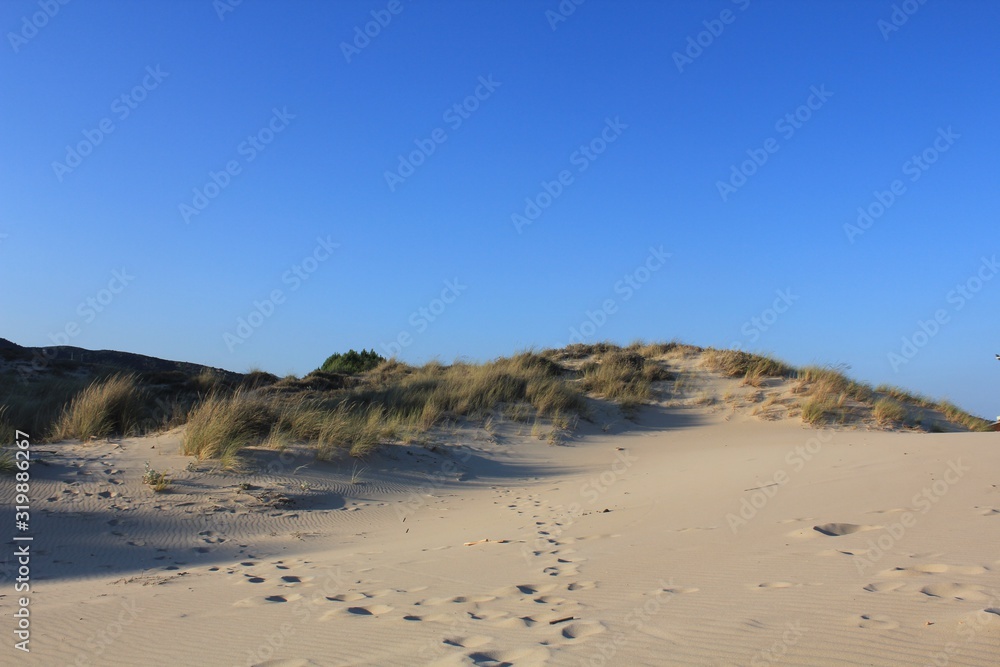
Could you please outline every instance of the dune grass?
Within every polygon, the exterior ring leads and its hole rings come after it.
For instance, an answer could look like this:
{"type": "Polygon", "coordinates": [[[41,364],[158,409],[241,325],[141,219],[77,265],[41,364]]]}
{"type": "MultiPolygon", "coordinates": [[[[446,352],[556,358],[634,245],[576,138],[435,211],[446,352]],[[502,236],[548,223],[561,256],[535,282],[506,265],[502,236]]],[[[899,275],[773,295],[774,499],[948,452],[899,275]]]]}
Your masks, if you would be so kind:
{"type": "Polygon", "coordinates": [[[481,365],[458,363],[448,367],[434,362],[419,368],[404,368],[387,362],[372,370],[367,383],[349,392],[347,399],[365,405],[379,405],[385,408],[387,415],[403,421],[418,421],[427,429],[444,417],[481,416],[494,409],[526,404],[542,416],[583,411],[586,407],[578,393],[564,381],[562,367],[550,358],[531,352],[525,352],[509,358],[503,358],[481,365]]]}
{"type": "Polygon", "coordinates": [[[655,362],[648,362],[644,356],[637,351],[623,350],[613,350],[604,354],[596,361],[584,366],[580,386],[585,391],[620,404],[623,409],[632,410],[653,397],[652,382],[672,379],[673,375],[655,362]]]}
{"type": "MultiPolygon", "coordinates": [[[[654,382],[674,379],[676,392],[684,382],[667,369],[672,363],[701,356],[705,366],[766,392],[768,378],[793,378],[805,423],[847,422],[853,418],[872,418],[882,424],[910,423],[919,407],[939,411],[944,419],[969,430],[986,430],[990,424],[946,401],[934,401],[895,387],[881,386],[876,389],[848,378],[839,369],[813,366],[797,369],[771,357],[734,350],[706,349],[675,342],[651,343],[636,341],[624,348],[611,343],[575,344],[561,350],[527,351],[485,363],[426,364],[415,368],[392,358],[360,374],[314,371],[302,378],[291,376],[283,379],[256,369],[237,379],[207,368],[195,375],[176,372],[114,375],[85,380],[62,376],[0,383],[0,446],[12,443],[15,429],[25,430],[38,440],[132,435],[187,422],[182,451],[200,458],[236,462],[239,451],[249,445],[281,447],[294,442],[315,447],[321,458],[332,458],[343,453],[362,457],[384,442],[419,442],[429,430],[464,418],[485,421],[501,416],[527,424],[547,419],[566,423],[587,415],[588,396],[618,404],[627,414],[654,398],[654,382]]],[[[798,414],[797,406],[784,408],[788,415],[798,414]]]]}
{"type": "Polygon", "coordinates": [[[812,425],[816,425],[825,424],[837,420],[843,420],[845,416],[843,409],[843,395],[836,397],[828,395],[822,396],[815,396],[806,400],[802,405],[802,420],[806,423],[812,425]]]}
{"type": "Polygon", "coordinates": [[[17,471],[16,461],[13,453],[5,451],[0,451],[0,474],[11,475],[15,474],[17,471]]]}
{"type": "Polygon", "coordinates": [[[20,430],[30,434],[35,440],[43,440],[52,436],[53,426],[60,417],[65,407],[75,394],[85,387],[86,383],[81,380],[57,377],[28,380],[20,379],[10,374],[0,379],[0,445],[12,445],[15,439],[15,430],[20,430]]]}
{"type": "Polygon", "coordinates": [[[874,404],[873,409],[873,415],[877,422],[881,424],[900,424],[906,421],[908,414],[906,407],[901,403],[893,398],[887,397],[879,398],[874,404]]]}
{"type": "Polygon", "coordinates": [[[247,445],[256,444],[269,434],[278,417],[272,402],[255,394],[250,390],[240,388],[230,395],[212,393],[192,409],[188,416],[188,422],[182,441],[182,449],[185,454],[196,456],[200,459],[220,459],[232,463],[240,450],[247,445]]]}
{"type": "Polygon", "coordinates": [[[973,415],[946,400],[942,400],[934,403],[934,408],[942,412],[949,421],[956,423],[972,431],[989,431],[991,426],[991,422],[987,420],[973,415]]]}
{"type": "Polygon", "coordinates": [[[795,369],[781,361],[767,356],[750,353],[738,350],[722,350],[710,348],[703,351],[703,358],[708,367],[730,377],[793,377],[795,369]]]}
{"type": "Polygon", "coordinates": [[[341,453],[364,457],[381,443],[400,438],[412,439],[416,433],[426,432],[445,419],[464,417],[486,418],[493,410],[520,405],[534,416],[551,416],[582,411],[586,407],[579,393],[563,380],[564,369],[549,358],[528,352],[478,365],[460,363],[448,366],[433,362],[416,369],[392,360],[383,362],[360,377],[360,384],[335,382],[335,375],[314,373],[291,384],[282,381],[259,391],[242,388],[230,395],[211,394],[191,411],[183,444],[186,453],[200,457],[234,462],[240,450],[249,445],[283,446],[294,441],[304,441],[316,447],[319,458],[333,458],[341,453]]]}
{"type": "Polygon", "coordinates": [[[861,402],[870,402],[874,400],[876,394],[870,385],[852,380],[843,373],[833,368],[814,366],[806,366],[799,370],[796,376],[800,381],[801,393],[814,396],[836,396],[843,395],[847,398],[861,402]]]}
{"type": "Polygon", "coordinates": [[[95,380],[82,391],[75,395],[65,408],[54,426],[52,437],[57,440],[76,438],[83,440],[106,437],[113,435],[132,435],[140,432],[149,415],[148,393],[139,385],[135,374],[116,374],[105,380],[95,380]]]}

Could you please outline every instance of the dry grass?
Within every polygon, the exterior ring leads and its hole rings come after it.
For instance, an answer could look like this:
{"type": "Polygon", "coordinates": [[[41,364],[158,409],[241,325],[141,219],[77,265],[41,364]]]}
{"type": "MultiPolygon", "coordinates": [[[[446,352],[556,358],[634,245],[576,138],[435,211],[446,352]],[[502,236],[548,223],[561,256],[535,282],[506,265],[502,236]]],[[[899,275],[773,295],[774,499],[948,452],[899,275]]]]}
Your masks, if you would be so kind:
{"type": "Polygon", "coordinates": [[[936,407],[936,402],[926,396],[908,391],[900,387],[883,384],[876,387],[874,391],[879,394],[883,394],[900,402],[910,404],[919,407],[928,408],[932,409],[936,407]]]}
{"type": "Polygon", "coordinates": [[[148,395],[139,385],[135,374],[117,375],[103,381],[95,381],[75,396],[64,410],[54,427],[53,436],[56,440],[72,438],[86,439],[139,433],[148,415],[148,395]]]}
{"type": "Polygon", "coordinates": [[[151,468],[149,462],[145,463],[145,471],[142,480],[143,483],[151,487],[154,492],[165,492],[169,487],[171,482],[167,474],[159,472],[151,468]]]}
{"type": "Polygon", "coordinates": [[[434,363],[403,373],[395,370],[386,381],[379,368],[374,369],[368,379],[369,383],[349,393],[348,399],[363,404],[383,405],[390,415],[406,420],[417,420],[427,429],[448,416],[484,416],[496,408],[502,408],[507,416],[520,420],[528,413],[526,409],[513,406],[527,405],[538,415],[547,416],[583,412],[585,405],[579,393],[565,381],[563,368],[549,357],[527,351],[511,358],[502,358],[482,365],[456,364],[447,367],[434,363]]]}
{"type": "Polygon", "coordinates": [[[52,378],[25,380],[11,374],[0,377],[0,426],[0,445],[10,445],[14,443],[16,429],[28,433],[36,440],[43,440],[51,437],[54,424],[59,420],[66,406],[75,394],[86,387],[86,382],[76,379],[52,378]]]}
{"type": "Polygon", "coordinates": [[[614,350],[602,356],[599,361],[585,365],[580,383],[582,389],[599,397],[618,402],[623,409],[633,410],[653,397],[652,382],[674,379],[673,375],[655,362],[650,363],[640,354],[634,351],[614,350]]]}
{"type": "Polygon", "coordinates": [[[14,475],[17,471],[17,467],[15,457],[13,453],[5,451],[0,451],[0,474],[7,474],[14,475]]]}
{"type": "Polygon", "coordinates": [[[800,381],[800,392],[808,396],[827,396],[844,394],[847,398],[862,402],[869,403],[875,399],[875,393],[870,385],[854,381],[836,369],[813,366],[808,366],[799,370],[797,376],[800,381]]]}
{"type": "Polygon", "coordinates": [[[185,454],[196,456],[200,459],[221,459],[228,463],[234,462],[239,451],[245,446],[258,443],[269,434],[278,417],[271,402],[247,390],[240,389],[228,396],[217,394],[210,395],[194,408],[189,415],[188,424],[183,437],[182,448],[185,454]]]}
{"type": "Polygon", "coordinates": [[[720,350],[708,347],[703,354],[703,359],[708,367],[730,377],[792,377],[795,371],[792,367],[779,360],[769,357],[736,350],[720,350]]]}
{"type": "Polygon", "coordinates": [[[390,360],[361,376],[358,386],[343,386],[334,374],[313,373],[293,383],[300,386],[298,392],[284,380],[258,391],[239,389],[231,395],[211,394],[191,412],[184,440],[184,452],[203,458],[215,458],[234,462],[241,448],[251,445],[284,446],[293,441],[304,441],[316,447],[319,458],[330,459],[343,452],[358,457],[371,453],[379,444],[402,436],[409,440],[446,420],[466,416],[484,419],[497,409],[522,419],[578,413],[585,407],[581,396],[564,380],[562,367],[548,357],[528,352],[481,365],[459,364],[444,366],[435,362],[416,369],[390,360]]]}
{"type": "Polygon", "coordinates": [[[936,402],[933,407],[942,412],[949,421],[956,423],[972,431],[989,431],[991,424],[989,421],[973,415],[946,400],[936,402]]]}
{"type": "Polygon", "coordinates": [[[877,422],[881,424],[899,424],[905,422],[908,412],[905,406],[898,401],[892,398],[884,397],[876,401],[873,407],[873,415],[877,422]]]}
{"type": "Polygon", "coordinates": [[[802,420],[807,423],[813,425],[825,424],[837,420],[841,420],[844,418],[843,405],[843,394],[835,398],[829,395],[823,396],[814,396],[803,403],[801,410],[802,420]]]}

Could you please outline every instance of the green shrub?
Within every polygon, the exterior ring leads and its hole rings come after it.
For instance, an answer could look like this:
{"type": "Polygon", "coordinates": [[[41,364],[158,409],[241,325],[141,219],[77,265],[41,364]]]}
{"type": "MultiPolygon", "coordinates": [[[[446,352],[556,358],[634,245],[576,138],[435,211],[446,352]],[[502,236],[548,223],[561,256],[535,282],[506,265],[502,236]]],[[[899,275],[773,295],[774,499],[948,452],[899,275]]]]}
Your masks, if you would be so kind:
{"type": "Polygon", "coordinates": [[[373,369],[386,360],[373,349],[369,351],[363,350],[360,353],[352,349],[345,353],[337,353],[330,356],[318,370],[326,372],[353,374],[359,374],[373,369]]]}

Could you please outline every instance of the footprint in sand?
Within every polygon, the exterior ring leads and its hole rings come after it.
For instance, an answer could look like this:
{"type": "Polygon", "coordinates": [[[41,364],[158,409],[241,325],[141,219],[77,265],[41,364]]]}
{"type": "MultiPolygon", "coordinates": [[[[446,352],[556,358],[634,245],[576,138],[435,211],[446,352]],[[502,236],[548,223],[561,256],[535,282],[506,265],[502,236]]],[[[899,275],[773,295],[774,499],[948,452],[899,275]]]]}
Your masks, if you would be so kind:
{"type": "Polygon", "coordinates": [[[545,595],[532,599],[535,603],[555,606],[562,605],[570,601],[566,598],[550,595],[545,595]]]}
{"type": "Polygon", "coordinates": [[[290,602],[294,602],[302,599],[302,595],[272,595],[264,597],[258,597],[246,598],[233,603],[234,607],[246,608],[259,607],[263,605],[290,602]]]}
{"type": "Polygon", "coordinates": [[[899,582],[874,582],[863,587],[866,591],[879,593],[896,591],[906,586],[906,584],[899,582]]]}
{"type": "Polygon", "coordinates": [[[559,586],[555,584],[536,585],[528,584],[524,584],[511,587],[507,587],[494,591],[494,595],[501,597],[509,595],[519,594],[528,595],[543,594],[552,592],[559,586]]]}
{"type": "Polygon", "coordinates": [[[466,612],[472,620],[494,621],[505,619],[509,617],[511,613],[500,610],[484,610],[480,611],[478,610],[474,612],[470,611],[466,612]]]}
{"type": "Polygon", "coordinates": [[[858,627],[869,629],[884,630],[890,630],[899,628],[899,623],[884,615],[876,614],[865,614],[860,617],[858,627]]]}
{"type": "Polygon", "coordinates": [[[566,590],[570,591],[587,590],[593,589],[598,586],[598,582],[588,581],[583,581],[579,582],[572,582],[566,585],[566,590]]]}
{"type": "Polygon", "coordinates": [[[939,598],[949,598],[959,600],[966,600],[981,601],[988,600],[991,598],[983,592],[981,587],[973,585],[963,584],[952,582],[946,582],[925,586],[919,591],[927,596],[939,598]]]}
{"type": "Polygon", "coordinates": [[[353,602],[365,599],[367,599],[367,596],[361,593],[355,592],[340,594],[326,597],[326,600],[338,602],[353,602]]]}
{"type": "Polygon", "coordinates": [[[369,606],[361,606],[349,607],[346,611],[351,614],[361,616],[374,616],[388,613],[394,610],[393,607],[386,605],[371,605],[369,606]]]}
{"type": "Polygon", "coordinates": [[[444,644],[451,646],[462,648],[468,648],[472,649],[484,646],[492,642],[494,638],[483,635],[476,635],[465,637],[446,637],[443,641],[444,644]]]}
{"type": "Polygon", "coordinates": [[[873,525],[862,525],[847,523],[827,523],[814,526],[814,530],[828,536],[837,537],[852,534],[858,532],[873,530],[881,528],[883,526],[873,525]]]}
{"type": "Polygon", "coordinates": [[[606,629],[602,623],[596,622],[572,622],[562,627],[561,633],[562,637],[572,640],[585,638],[597,634],[604,632],[606,629]]]}
{"type": "Polygon", "coordinates": [[[550,566],[543,569],[543,573],[549,576],[574,576],[580,573],[575,565],[561,565],[559,566],[550,566]]]}
{"type": "Polygon", "coordinates": [[[796,584],[789,582],[780,581],[778,582],[766,582],[758,584],[755,588],[782,588],[801,587],[801,584],[796,584]]]}
{"type": "Polygon", "coordinates": [[[540,667],[548,663],[550,652],[543,647],[503,650],[477,651],[470,653],[466,656],[475,666],[515,665],[522,667],[540,667]]]}

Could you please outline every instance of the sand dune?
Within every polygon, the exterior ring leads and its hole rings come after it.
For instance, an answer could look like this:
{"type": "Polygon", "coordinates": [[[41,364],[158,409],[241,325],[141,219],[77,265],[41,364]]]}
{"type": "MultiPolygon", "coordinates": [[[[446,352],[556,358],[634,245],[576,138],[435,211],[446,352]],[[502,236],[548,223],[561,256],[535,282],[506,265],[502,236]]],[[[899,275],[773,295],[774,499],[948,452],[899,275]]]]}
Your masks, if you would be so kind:
{"type": "MultiPolygon", "coordinates": [[[[586,423],[557,447],[541,442],[516,422],[501,422],[491,435],[469,424],[438,435],[449,447],[397,446],[358,466],[356,462],[317,463],[306,450],[255,451],[257,474],[226,473],[179,455],[179,431],[113,443],[40,445],[38,467],[33,651],[21,663],[47,665],[656,665],[996,664],[1000,653],[999,449],[993,433],[901,433],[860,430],[814,430],[789,419],[765,421],[743,412],[674,402],[645,407],[635,422],[586,423]],[[170,492],[155,494],[140,482],[145,461],[174,479],[170,492]]],[[[13,596],[5,590],[0,604],[11,609],[13,596]]]]}

